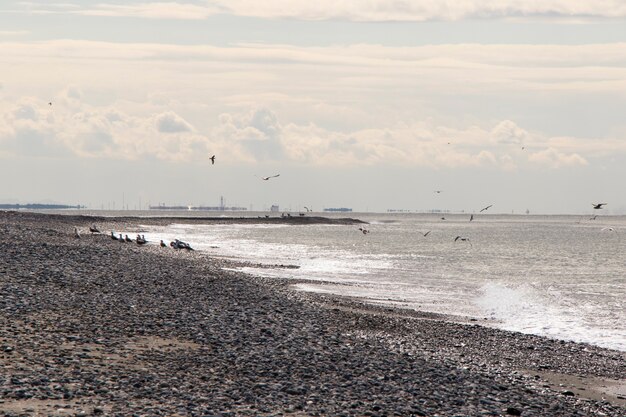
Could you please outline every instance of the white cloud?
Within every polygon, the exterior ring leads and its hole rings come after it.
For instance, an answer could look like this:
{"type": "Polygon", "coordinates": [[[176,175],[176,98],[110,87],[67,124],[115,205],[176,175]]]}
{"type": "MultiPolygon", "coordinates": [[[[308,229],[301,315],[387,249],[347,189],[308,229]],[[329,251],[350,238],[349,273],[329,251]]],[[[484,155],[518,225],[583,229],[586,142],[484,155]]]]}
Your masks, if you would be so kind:
{"type": "Polygon", "coordinates": [[[155,116],[155,123],[158,131],[162,133],[168,133],[189,132],[193,130],[193,127],[186,121],[181,117],[173,112],[169,111],[155,116]]]}
{"type": "Polygon", "coordinates": [[[529,157],[530,161],[553,168],[558,168],[570,166],[584,166],[588,165],[588,161],[577,153],[565,154],[553,148],[548,148],[531,154],[529,157]]]}

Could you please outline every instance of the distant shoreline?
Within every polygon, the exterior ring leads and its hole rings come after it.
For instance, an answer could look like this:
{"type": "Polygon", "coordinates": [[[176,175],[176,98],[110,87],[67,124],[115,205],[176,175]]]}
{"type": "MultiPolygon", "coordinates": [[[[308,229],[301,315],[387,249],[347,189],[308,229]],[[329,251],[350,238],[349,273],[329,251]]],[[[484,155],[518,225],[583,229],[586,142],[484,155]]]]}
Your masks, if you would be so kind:
{"type": "Polygon", "coordinates": [[[319,224],[340,225],[365,224],[368,222],[353,218],[331,218],[320,216],[299,216],[294,215],[284,216],[279,215],[251,216],[100,216],[88,214],[66,213],[68,214],[55,214],[26,211],[0,210],[26,218],[31,217],[40,217],[44,216],[50,219],[57,218],[66,220],[74,220],[78,222],[108,222],[112,221],[119,222],[140,222],[146,224],[164,225],[179,222],[217,224],[275,224],[298,225],[319,224]]]}

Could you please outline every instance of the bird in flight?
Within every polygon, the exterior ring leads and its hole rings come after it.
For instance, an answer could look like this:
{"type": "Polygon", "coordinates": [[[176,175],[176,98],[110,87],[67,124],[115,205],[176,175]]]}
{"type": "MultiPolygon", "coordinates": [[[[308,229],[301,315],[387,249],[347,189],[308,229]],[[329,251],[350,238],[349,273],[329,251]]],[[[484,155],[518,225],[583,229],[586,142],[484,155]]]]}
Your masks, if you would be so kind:
{"type": "Polygon", "coordinates": [[[48,102],[48,105],[51,106],[52,106],[52,102],[48,102]]]}
{"type": "Polygon", "coordinates": [[[456,236],[454,240],[454,242],[460,241],[462,242],[466,242],[470,244],[471,247],[471,243],[469,238],[460,236],[456,236]]]}
{"type": "Polygon", "coordinates": [[[431,233],[431,231],[426,231],[428,232],[422,233],[424,237],[425,237],[431,233]]]}
{"type": "Polygon", "coordinates": [[[265,181],[269,180],[271,178],[279,177],[280,175],[281,174],[278,174],[274,175],[260,178],[265,181]]]}
{"type": "Polygon", "coordinates": [[[435,190],[434,192],[438,194],[439,194],[443,191],[441,190],[435,190]]]}
{"type": "Polygon", "coordinates": [[[368,234],[369,232],[369,230],[362,227],[359,227],[358,230],[359,230],[364,234],[368,234]]]}
{"type": "Polygon", "coordinates": [[[485,207],[480,210],[480,212],[482,212],[488,210],[489,208],[493,206],[494,205],[489,205],[485,207]]]}
{"type": "Polygon", "coordinates": [[[474,217],[472,213],[469,220],[470,222],[473,221],[474,217]]]}
{"type": "Polygon", "coordinates": [[[213,166],[215,162],[215,155],[214,155],[209,158],[211,161],[213,166]]]}
{"type": "Polygon", "coordinates": [[[592,203],[593,208],[596,209],[602,209],[604,205],[607,205],[607,203],[592,203]]]}
{"type": "Polygon", "coordinates": [[[311,209],[305,206],[304,207],[306,210],[308,212],[313,211],[311,209]]]}

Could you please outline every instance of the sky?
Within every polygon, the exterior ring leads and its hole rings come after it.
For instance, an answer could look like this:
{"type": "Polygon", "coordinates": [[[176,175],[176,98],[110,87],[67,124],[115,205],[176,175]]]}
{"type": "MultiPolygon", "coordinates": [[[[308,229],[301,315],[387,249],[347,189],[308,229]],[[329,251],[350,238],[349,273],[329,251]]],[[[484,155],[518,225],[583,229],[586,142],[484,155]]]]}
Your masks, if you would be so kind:
{"type": "Polygon", "coordinates": [[[626,3],[621,0],[366,0],[264,0],[128,1],[92,0],[28,1],[2,0],[0,10],[0,203],[50,203],[81,204],[93,209],[144,209],[151,205],[219,205],[221,196],[228,205],[263,211],[277,203],[283,211],[350,206],[354,211],[439,210],[475,212],[492,203],[492,213],[575,214],[592,213],[591,203],[607,203],[602,214],[626,214],[626,3]],[[264,182],[261,177],[277,174],[281,176],[264,182]]]}

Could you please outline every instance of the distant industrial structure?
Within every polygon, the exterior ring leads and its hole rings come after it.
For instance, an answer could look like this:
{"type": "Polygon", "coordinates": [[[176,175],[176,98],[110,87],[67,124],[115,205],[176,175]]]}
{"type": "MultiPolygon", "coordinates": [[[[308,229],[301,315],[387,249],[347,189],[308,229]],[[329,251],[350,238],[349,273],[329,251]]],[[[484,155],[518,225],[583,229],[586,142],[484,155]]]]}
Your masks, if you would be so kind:
{"type": "Polygon", "coordinates": [[[225,205],[223,195],[220,198],[220,206],[194,206],[176,205],[168,206],[170,205],[161,204],[154,206],[150,205],[149,208],[151,210],[178,210],[201,211],[247,211],[247,207],[227,206],[225,205]]]}
{"type": "Polygon", "coordinates": [[[323,211],[326,212],[352,212],[352,208],[348,208],[342,207],[340,208],[324,208],[323,211]]]}

